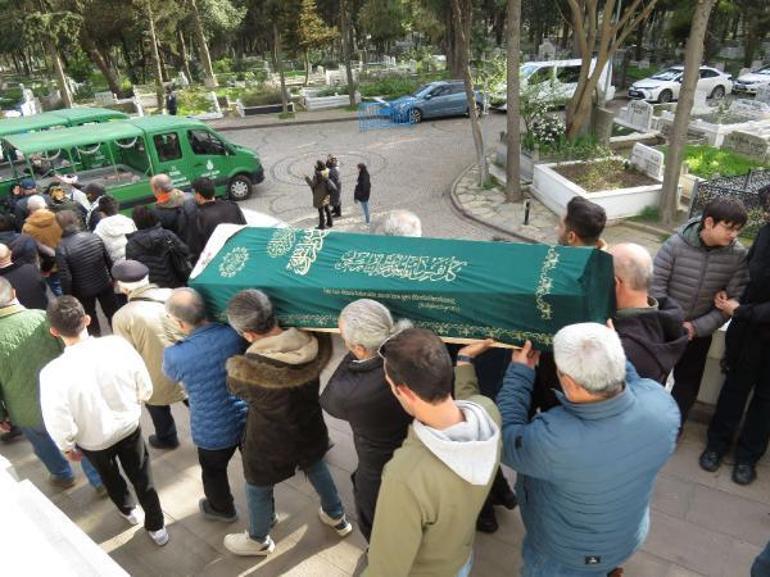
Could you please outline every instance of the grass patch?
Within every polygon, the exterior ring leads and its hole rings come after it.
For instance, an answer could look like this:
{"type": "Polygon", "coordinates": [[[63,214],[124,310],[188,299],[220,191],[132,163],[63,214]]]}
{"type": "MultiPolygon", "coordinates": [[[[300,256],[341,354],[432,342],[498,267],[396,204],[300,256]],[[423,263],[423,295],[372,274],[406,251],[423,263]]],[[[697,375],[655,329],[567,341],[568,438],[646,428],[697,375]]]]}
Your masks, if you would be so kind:
{"type": "Polygon", "coordinates": [[[295,113],[290,111],[286,111],[288,112],[282,112],[278,114],[278,118],[282,120],[292,119],[295,118],[295,113]]]}
{"type": "Polygon", "coordinates": [[[482,189],[485,190],[491,190],[497,188],[499,185],[499,181],[493,176],[489,175],[484,183],[483,182],[482,189]]]}
{"type": "Polygon", "coordinates": [[[653,222],[657,223],[660,219],[660,211],[658,207],[651,206],[647,206],[638,215],[631,217],[630,221],[631,220],[638,222],[653,222]]]}
{"type": "MultiPolygon", "coordinates": [[[[718,175],[728,177],[744,175],[753,169],[764,168],[770,168],[770,165],[725,149],[719,149],[706,145],[687,145],[684,159],[688,164],[690,174],[709,180],[718,175]]],[[[666,152],[667,147],[662,147],[662,151],[666,152]]]]}

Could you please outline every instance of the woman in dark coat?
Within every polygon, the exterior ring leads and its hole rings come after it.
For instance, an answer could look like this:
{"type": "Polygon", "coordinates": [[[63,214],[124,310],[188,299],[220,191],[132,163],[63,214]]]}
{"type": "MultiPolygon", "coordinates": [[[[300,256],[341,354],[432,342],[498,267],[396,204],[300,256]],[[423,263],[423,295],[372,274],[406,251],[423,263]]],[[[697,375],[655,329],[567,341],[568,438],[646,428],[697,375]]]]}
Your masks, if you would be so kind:
{"type": "Polygon", "coordinates": [[[351,303],[343,309],[339,318],[339,326],[349,353],[342,360],[321,395],[321,405],[330,415],[349,422],[353,432],[355,449],[358,457],[358,466],[352,477],[359,529],[368,542],[370,538],[383,468],[403,442],[412,419],[403,409],[391,391],[384,374],[383,361],[377,352],[381,344],[396,333],[411,325],[406,321],[394,322],[388,309],[377,301],[362,298],[351,303]]]}
{"type": "Polygon", "coordinates": [[[319,160],[316,164],[313,178],[305,177],[306,182],[310,186],[313,196],[313,206],[318,210],[319,216],[319,224],[318,229],[322,230],[333,225],[332,213],[330,207],[332,200],[332,196],[337,190],[334,184],[329,178],[329,171],[325,166],[323,162],[319,160]]]}
{"type": "Polygon", "coordinates": [[[354,193],[354,201],[360,203],[364,214],[366,224],[370,224],[370,216],[368,204],[370,196],[371,185],[370,178],[367,167],[363,162],[358,164],[359,173],[357,182],[354,193]]]}
{"type": "Polygon", "coordinates": [[[175,288],[185,286],[191,270],[189,263],[190,254],[187,245],[180,240],[178,236],[169,230],[162,228],[155,213],[149,208],[145,206],[137,206],[132,213],[132,218],[138,230],[127,235],[126,254],[126,259],[136,260],[148,267],[150,282],[164,288],[175,288]]]}

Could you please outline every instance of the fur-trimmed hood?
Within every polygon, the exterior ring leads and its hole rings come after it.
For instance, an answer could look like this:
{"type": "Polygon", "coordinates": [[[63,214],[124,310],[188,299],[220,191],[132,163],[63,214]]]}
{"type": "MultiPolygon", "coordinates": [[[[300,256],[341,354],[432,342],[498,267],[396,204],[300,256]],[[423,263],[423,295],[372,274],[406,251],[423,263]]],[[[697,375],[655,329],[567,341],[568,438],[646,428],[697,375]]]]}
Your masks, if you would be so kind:
{"type": "Polygon", "coordinates": [[[275,337],[258,341],[247,350],[246,354],[232,357],[227,362],[228,381],[233,389],[239,386],[250,386],[268,389],[287,389],[301,386],[318,378],[331,357],[332,345],[328,334],[313,334],[291,328],[275,337]]]}

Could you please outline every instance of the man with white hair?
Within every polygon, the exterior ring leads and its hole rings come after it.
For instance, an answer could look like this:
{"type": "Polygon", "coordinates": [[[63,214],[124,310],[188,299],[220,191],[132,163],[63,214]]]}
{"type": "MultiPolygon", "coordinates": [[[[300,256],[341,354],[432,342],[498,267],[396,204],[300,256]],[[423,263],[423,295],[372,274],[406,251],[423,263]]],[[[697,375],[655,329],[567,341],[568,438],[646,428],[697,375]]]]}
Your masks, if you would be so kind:
{"type": "Polygon", "coordinates": [[[503,462],[517,471],[517,488],[523,521],[527,531],[523,546],[523,577],[602,577],[622,575],[622,569],[616,569],[641,546],[649,529],[649,504],[656,476],[673,452],[679,425],[679,411],[672,397],[657,382],[639,377],[632,365],[627,363],[620,338],[615,331],[595,322],[565,326],[554,336],[553,347],[558,376],[564,392],[557,394],[562,405],[529,420],[528,414],[539,352],[527,341],[522,349],[515,351],[496,402],[502,415],[503,462]]]}
{"type": "Polygon", "coordinates": [[[617,311],[613,321],[627,356],[641,377],[653,379],[663,384],[686,348],[688,342],[687,333],[683,326],[684,313],[675,301],[665,295],[655,299],[649,295],[653,274],[653,260],[647,249],[635,243],[622,243],[609,248],[614,264],[617,311]]]}
{"type": "Polygon", "coordinates": [[[167,317],[164,305],[171,295],[171,289],[161,288],[149,282],[149,269],[143,264],[137,261],[123,259],[112,266],[111,273],[119,291],[127,297],[128,302],[115,313],[112,322],[113,333],[126,339],[143,358],[153,383],[153,394],[145,403],[155,428],[155,434],[149,436],[148,441],[150,445],[158,449],[176,449],[179,445],[177,431],[171,411],[171,404],[187,400],[180,384],[168,379],[162,370],[163,351],[171,342],[168,338],[167,317]]]}
{"type": "Polygon", "coordinates": [[[394,322],[389,310],[379,302],[369,299],[361,299],[348,304],[341,312],[338,323],[348,353],[341,361],[320,397],[321,408],[334,417],[347,421],[352,427],[358,465],[352,476],[358,525],[366,540],[370,539],[383,468],[403,442],[412,419],[403,409],[391,392],[385,378],[382,358],[378,353],[379,347],[392,336],[412,325],[409,321],[394,322]]]}
{"type": "Polygon", "coordinates": [[[389,212],[379,219],[375,224],[373,228],[373,233],[387,236],[422,237],[422,228],[420,219],[416,214],[408,210],[398,209],[389,212]]]}

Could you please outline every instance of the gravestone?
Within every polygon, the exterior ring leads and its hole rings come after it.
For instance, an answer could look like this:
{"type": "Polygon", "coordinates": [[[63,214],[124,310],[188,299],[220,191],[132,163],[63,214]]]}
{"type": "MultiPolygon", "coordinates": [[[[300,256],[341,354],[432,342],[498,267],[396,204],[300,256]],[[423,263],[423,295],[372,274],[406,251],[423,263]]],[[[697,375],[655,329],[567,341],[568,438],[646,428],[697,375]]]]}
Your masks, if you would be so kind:
{"type": "Polygon", "coordinates": [[[640,143],[635,143],[629,160],[630,164],[652,178],[659,180],[663,180],[664,154],[660,151],[640,143]]]}
{"type": "Polygon", "coordinates": [[[555,59],[557,50],[555,46],[547,39],[538,47],[538,58],[541,60],[551,60],[555,59]]]}
{"type": "Polygon", "coordinates": [[[726,136],[723,147],[737,153],[744,155],[762,162],[770,162],[770,127],[750,132],[746,131],[734,131],[726,136]]]}
{"type": "Polygon", "coordinates": [[[757,88],[757,92],[754,101],[757,102],[761,102],[770,105],[770,84],[765,84],[757,88]]]}
{"type": "Polygon", "coordinates": [[[736,99],[731,104],[729,110],[732,113],[738,114],[756,119],[761,119],[770,117],[770,104],[763,101],[743,99],[736,99]]]}
{"type": "Polygon", "coordinates": [[[94,101],[97,106],[108,106],[116,103],[115,94],[110,91],[105,91],[101,92],[94,92],[94,101]]]}
{"type": "Polygon", "coordinates": [[[763,64],[763,61],[761,60],[753,60],[751,66],[752,70],[755,70],[761,68],[763,64]]]}
{"type": "Polygon", "coordinates": [[[641,69],[646,69],[650,68],[650,63],[649,59],[643,59],[638,62],[638,67],[641,69]]]}
{"type": "Polygon", "coordinates": [[[621,111],[618,119],[620,124],[641,132],[650,132],[651,126],[653,115],[653,106],[645,101],[641,100],[632,100],[621,111]]]}
{"type": "Polygon", "coordinates": [[[691,113],[692,115],[711,111],[706,101],[707,101],[708,94],[707,90],[703,89],[696,89],[694,96],[694,101],[691,113]]]}

